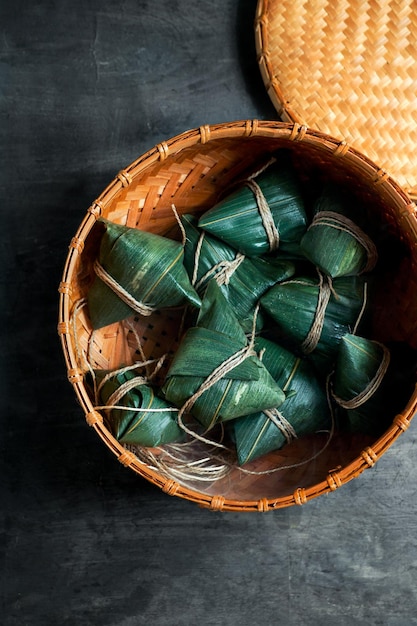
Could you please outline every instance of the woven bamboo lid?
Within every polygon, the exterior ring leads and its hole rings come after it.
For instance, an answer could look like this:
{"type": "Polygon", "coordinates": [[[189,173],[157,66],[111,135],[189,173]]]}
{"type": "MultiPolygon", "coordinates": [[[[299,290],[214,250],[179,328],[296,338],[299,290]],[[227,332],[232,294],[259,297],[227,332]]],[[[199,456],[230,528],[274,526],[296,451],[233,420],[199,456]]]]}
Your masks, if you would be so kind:
{"type": "Polygon", "coordinates": [[[417,171],[415,152],[417,141],[417,70],[415,36],[417,29],[417,2],[412,0],[259,0],[255,25],[257,53],[261,72],[269,95],[283,120],[303,124],[344,140],[354,148],[365,154],[396,180],[411,195],[417,195],[417,171]]]}

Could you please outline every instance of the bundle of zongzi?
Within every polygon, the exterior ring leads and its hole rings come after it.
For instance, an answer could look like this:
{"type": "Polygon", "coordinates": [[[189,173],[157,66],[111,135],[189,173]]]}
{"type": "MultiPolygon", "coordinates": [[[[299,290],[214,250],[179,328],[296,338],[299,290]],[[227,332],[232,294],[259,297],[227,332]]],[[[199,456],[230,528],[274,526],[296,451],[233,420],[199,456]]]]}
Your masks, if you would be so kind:
{"type": "Polygon", "coordinates": [[[286,281],[271,288],[261,299],[261,305],[275,321],[281,334],[291,341],[295,348],[312,359],[320,371],[326,375],[331,367],[341,338],[355,327],[363,311],[366,300],[366,283],[362,277],[343,277],[332,280],[320,274],[318,278],[303,277],[286,281]]]}
{"type": "Polygon", "coordinates": [[[332,277],[355,275],[370,271],[374,268],[377,260],[377,251],[374,243],[358,225],[350,219],[345,195],[341,191],[331,187],[326,187],[317,201],[315,206],[313,220],[301,240],[300,247],[307,258],[322,271],[332,277]]]}
{"type": "Polygon", "coordinates": [[[299,182],[290,163],[283,164],[282,160],[275,162],[257,176],[250,177],[237,188],[204,214],[199,221],[199,227],[224,241],[247,256],[257,256],[280,249],[289,251],[298,250],[300,240],[306,229],[307,220],[304,207],[304,203],[299,182]]]}
{"type": "Polygon", "coordinates": [[[149,447],[153,447],[168,443],[183,441],[185,432],[178,426],[177,419],[178,410],[156,395],[154,388],[147,382],[145,378],[136,376],[131,370],[119,372],[101,372],[97,379],[102,379],[99,388],[99,399],[105,406],[109,406],[108,413],[111,430],[118,441],[124,444],[134,444],[149,447]]]}
{"type": "Polygon", "coordinates": [[[266,409],[280,406],[285,399],[285,395],[256,355],[233,311],[214,280],[211,280],[206,289],[196,326],[187,330],[169,368],[163,389],[166,399],[179,407],[182,412],[191,414],[208,430],[216,423],[266,409]]]}
{"type": "Polygon", "coordinates": [[[282,448],[286,444],[298,437],[331,427],[331,419],[326,394],[316,378],[310,364],[304,359],[299,358],[277,344],[262,338],[258,338],[255,344],[255,349],[263,351],[262,361],[270,373],[286,394],[286,398],[280,407],[239,418],[232,421],[239,465],[255,459],[268,452],[282,448]]]}
{"type": "MultiPolygon", "coordinates": [[[[186,234],[186,243],[184,249],[184,264],[197,291],[201,296],[209,280],[214,278],[234,311],[245,331],[250,332],[252,325],[255,309],[259,299],[271,286],[292,276],[295,271],[294,263],[276,258],[268,258],[256,257],[251,259],[238,252],[232,247],[218,239],[198,229],[196,217],[189,215],[183,215],[182,220],[186,234]]],[[[257,330],[262,327],[262,315],[257,315],[257,330]]]]}
{"type": "Polygon", "coordinates": [[[199,307],[200,299],[191,284],[183,263],[183,247],[180,243],[161,236],[121,225],[102,219],[105,231],[102,237],[99,256],[94,265],[96,276],[88,294],[89,311],[93,328],[99,328],[123,319],[135,312],[144,315],[150,315],[155,309],[182,305],[189,302],[199,307]]]}

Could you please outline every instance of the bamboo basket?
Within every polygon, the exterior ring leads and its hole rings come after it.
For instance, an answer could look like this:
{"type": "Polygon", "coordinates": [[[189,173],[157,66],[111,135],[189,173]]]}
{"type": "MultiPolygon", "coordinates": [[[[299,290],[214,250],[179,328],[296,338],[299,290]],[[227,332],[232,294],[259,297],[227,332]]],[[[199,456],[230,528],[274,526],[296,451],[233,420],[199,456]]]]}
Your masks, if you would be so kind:
{"type": "MultiPolygon", "coordinates": [[[[383,170],[360,152],[332,136],[296,123],[248,120],[197,128],[179,135],[154,147],[121,172],[91,205],[71,242],[60,286],[59,330],[69,378],[89,424],[121,463],[160,488],[166,493],[190,500],[212,510],[239,511],[266,511],[303,503],[320,495],[333,491],[371,467],[408,427],[417,407],[417,390],[415,386],[406,404],[383,435],[376,440],[360,436],[334,436],[329,445],[312,462],[304,462],[315,451],[323,450],[323,434],[299,440],[250,464],[251,475],[233,466],[227,476],[210,482],[184,481],[160,471],[139,452],[124,447],[116,441],[107,427],[103,414],[96,409],[85,377],[89,363],[99,369],[111,369],[137,360],[138,339],[145,356],[156,358],[165,353],[172,354],[177,347],[180,312],[156,312],[146,318],[132,316],[128,324],[123,322],[92,332],[86,307],[82,306],[93,278],[93,262],[98,250],[99,234],[97,219],[102,216],[112,221],[179,239],[178,228],[171,207],[174,203],[179,214],[190,213],[200,214],[212,206],[228,186],[255,168],[259,163],[280,148],[289,150],[301,176],[314,177],[348,185],[365,205],[369,222],[382,226],[404,251],[386,278],[375,303],[372,324],[372,336],[381,341],[403,341],[413,349],[417,349],[417,320],[415,314],[417,302],[417,232],[416,207],[406,192],[383,170]]],[[[203,447],[197,454],[209,454],[203,447]]]]}

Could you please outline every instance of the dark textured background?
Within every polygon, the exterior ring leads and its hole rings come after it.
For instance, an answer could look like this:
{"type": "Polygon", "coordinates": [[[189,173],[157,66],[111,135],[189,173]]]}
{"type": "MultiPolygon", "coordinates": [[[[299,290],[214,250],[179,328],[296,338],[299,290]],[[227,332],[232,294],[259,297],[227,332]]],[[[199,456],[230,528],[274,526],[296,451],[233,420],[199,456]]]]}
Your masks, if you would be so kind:
{"type": "Polygon", "coordinates": [[[1,460],[2,556],[0,577],[1,623],[10,626],[114,626],[157,625],[247,626],[260,624],[338,626],[374,625],[405,626],[417,623],[417,478],[416,422],[374,468],[332,494],[304,505],[266,514],[212,513],[163,493],[122,467],[86,425],[67,377],[56,329],[58,287],[68,245],[89,205],[120,170],[157,143],[194,126],[238,119],[276,117],[265,91],[257,68],[253,34],[255,0],[218,0],[190,2],[183,0],[42,0],[38,2],[4,1],[0,2],[0,128],[2,233],[0,237],[2,302],[1,344],[1,460]]]}

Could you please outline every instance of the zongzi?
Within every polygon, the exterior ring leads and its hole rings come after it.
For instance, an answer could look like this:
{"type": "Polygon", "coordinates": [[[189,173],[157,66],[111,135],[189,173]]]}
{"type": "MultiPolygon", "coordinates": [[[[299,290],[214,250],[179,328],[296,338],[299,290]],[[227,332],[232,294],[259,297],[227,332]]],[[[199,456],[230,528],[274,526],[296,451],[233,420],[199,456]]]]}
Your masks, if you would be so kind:
{"type": "Polygon", "coordinates": [[[169,368],[163,390],[166,399],[180,408],[181,412],[189,413],[208,430],[218,422],[224,421],[265,409],[277,407],[284,401],[285,395],[257,356],[240,325],[236,316],[214,280],[210,280],[206,290],[196,325],[187,330],[169,368]]]}
{"type": "Polygon", "coordinates": [[[352,432],[359,432],[370,435],[380,435],[394,416],[389,414],[390,399],[387,393],[388,388],[386,384],[391,355],[387,347],[379,342],[347,333],[341,340],[338,351],[334,374],[332,378],[332,396],[339,408],[340,428],[352,432]]]}
{"type": "Polygon", "coordinates": [[[289,280],[274,286],[261,298],[261,305],[276,322],[280,333],[293,344],[294,348],[310,358],[325,376],[331,368],[341,337],[350,332],[359,322],[366,303],[367,284],[362,277],[343,277],[332,280],[320,273],[318,278],[302,277],[289,280]]]}
{"type": "Polygon", "coordinates": [[[88,294],[90,316],[93,328],[97,329],[123,319],[135,312],[144,315],[150,315],[155,309],[178,306],[190,303],[198,307],[201,301],[191,284],[183,263],[183,246],[179,242],[151,233],[113,223],[103,219],[105,230],[101,240],[99,256],[94,265],[96,276],[88,294]]]}
{"type": "Polygon", "coordinates": [[[300,184],[290,163],[285,163],[281,159],[276,161],[259,174],[251,176],[201,217],[199,221],[199,227],[226,242],[240,252],[248,256],[257,256],[280,249],[290,251],[298,250],[299,243],[307,227],[307,219],[300,184]]]}
{"type": "Polygon", "coordinates": [[[304,359],[295,356],[290,352],[277,344],[266,339],[258,338],[255,344],[256,350],[263,350],[262,362],[286,395],[286,399],[279,408],[268,410],[236,419],[230,424],[233,427],[239,465],[242,465],[271,451],[279,449],[296,438],[331,427],[331,418],[327,398],[322,386],[318,381],[310,364],[304,359]]]}
{"type": "MultiPolygon", "coordinates": [[[[194,285],[200,296],[204,293],[205,288],[210,279],[214,278],[234,311],[245,331],[250,332],[256,306],[260,297],[273,285],[291,277],[296,270],[293,262],[271,257],[266,258],[260,257],[248,258],[224,242],[198,229],[196,217],[189,215],[183,215],[182,220],[186,234],[186,241],[184,249],[184,264],[194,285]]],[[[256,326],[258,330],[262,327],[262,315],[258,313],[256,326]]]]}
{"type": "Polygon", "coordinates": [[[371,271],[374,267],[378,258],[376,246],[366,233],[351,219],[348,202],[341,191],[329,186],[324,189],[315,206],[313,219],[300,243],[300,249],[311,262],[323,272],[332,277],[355,275],[371,271]]]}
{"type": "Polygon", "coordinates": [[[115,372],[101,372],[99,377],[104,383],[99,386],[99,398],[103,405],[109,406],[108,412],[111,431],[119,442],[126,444],[134,444],[147,447],[155,447],[163,444],[182,441],[185,435],[184,431],[180,428],[177,422],[178,410],[156,394],[156,390],[142,377],[136,376],[131,370],[126,371],[115,372]]]}

